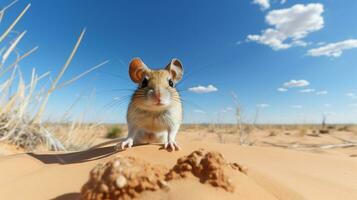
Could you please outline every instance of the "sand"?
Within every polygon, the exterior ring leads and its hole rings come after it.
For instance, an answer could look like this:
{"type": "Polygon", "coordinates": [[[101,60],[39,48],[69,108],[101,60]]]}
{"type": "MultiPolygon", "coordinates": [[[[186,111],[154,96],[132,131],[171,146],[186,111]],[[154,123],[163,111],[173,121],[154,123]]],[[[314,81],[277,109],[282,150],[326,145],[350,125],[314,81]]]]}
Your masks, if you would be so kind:
{"type": "Polygon", "coordinates": [[[138,160],[140,166],[148,165],[170,170],[178,164],[178,159],[186,158],[193,152],[202,148],[206,152],[217,152],[221,154],[227,164],[233,163],[241,168],[232,168],[223,172],[229,179],[229,184],[235,189],[231,190],[223,187],[214,186],[208,182],[201,182],[197,176],[193,175],[177,178],[167,181],[167,186],[152,191],[146,190],[138,193],[137,199],[277,199],[357,199],[357,158],[333,153],[315,153],[271,147],[241,146],[234,143],[218,143],[209,137],[189,136],[182,135],[178,138],[183,150],[171,152],[163,151],[159,145],[147,145],[139,146],[120,152],[115,152],[112,145],[88,151],[64,153],[52,152],[20,153],[12,155],[0,156],[0,199],[33,199],[37,200],[46,199],[68,200],[79,199],[82,186],[89,180],[91,170],[99,164],[104,164],[112,161],[119,157],[124,158],[130,157],[138,160]]]}

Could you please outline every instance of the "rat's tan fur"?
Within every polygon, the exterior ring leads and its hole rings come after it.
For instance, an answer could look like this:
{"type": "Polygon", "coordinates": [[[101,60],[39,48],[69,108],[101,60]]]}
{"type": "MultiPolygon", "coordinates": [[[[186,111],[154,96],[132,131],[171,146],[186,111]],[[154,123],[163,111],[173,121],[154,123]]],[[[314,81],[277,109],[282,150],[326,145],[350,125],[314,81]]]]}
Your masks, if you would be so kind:
{"type": "Polygon", "coordinates": [[[183,73],[182,65],[177,59],[173,59],[165,69],[159,70],[151,70],[139,59],[135,59],[131,62],[129,71],[131,79],[136,83],[141,83],[146,78],[148,82],[146,87],[141,88],[139,84],[139,88],[135,91],[132,97],[128,108],[127,117],[128,127],[129,131],[128,136],[124,141],[120,143],[118,147],[123,148],[130,147],[135,144],[150,143],[165,143],[165,148],[176,149],[180,149],[175,140],[175,139],[182,120],[182,106],[179,94],[175,88],[169,85],[169,80],[173,80],[176,84],[181,78],[183,73]],[[159,96],[159,100],[158,100],[152,96],[159,96]],[[156,100],[160,103],[155,104],[156,100]]]}

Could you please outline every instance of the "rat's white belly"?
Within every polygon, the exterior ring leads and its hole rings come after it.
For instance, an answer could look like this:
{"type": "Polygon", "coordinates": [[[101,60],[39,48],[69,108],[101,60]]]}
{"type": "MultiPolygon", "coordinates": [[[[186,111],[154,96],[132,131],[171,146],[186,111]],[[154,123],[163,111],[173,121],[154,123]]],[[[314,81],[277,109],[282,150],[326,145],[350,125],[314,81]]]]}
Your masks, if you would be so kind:
{"type": "Polygon", "coordinates": [[[144,143],[166,143],[168,139],[168,132],[176,129],[180,126],[182,113],[181,104],[178,104],[166,110],[159,112],[151,111],[147,111],[134,106],[131,103],[128,108],[127,119],[128,124],[131,134],[135,144],[144,143]]]}
{"type": "Polygon", "coordinates": [[[132,130],[135,134],[134,143],[138,144],[141,143],[163,143],[167,141],[168,133],[173,124],[172,116],[170,112],[157,113],[149,112],[136,112],[135,117],[128,116],[128,123],[132,130]]]}
{"type": "Polygon", "coordinates": [[[134,139],[134,143],[136,144],[153,143],[165,143],[167,140],[168,133],[167,131],[157,132],[150,132],[143,130],[145,129],[140,129],[136,131],[138,132],[137,133],[134,139]]]}
{"type": "Polygon", "coordinates": [[[143,129],[148,132],[152,132],[156,133],[164,131],[168,131],[175,123],[174,117],[173,117],[171,112],[167,111],[165,112],[156,113],[150,112],[136,112],[134,116],[128,116],[128,123],[131,127],[143,129]]]}

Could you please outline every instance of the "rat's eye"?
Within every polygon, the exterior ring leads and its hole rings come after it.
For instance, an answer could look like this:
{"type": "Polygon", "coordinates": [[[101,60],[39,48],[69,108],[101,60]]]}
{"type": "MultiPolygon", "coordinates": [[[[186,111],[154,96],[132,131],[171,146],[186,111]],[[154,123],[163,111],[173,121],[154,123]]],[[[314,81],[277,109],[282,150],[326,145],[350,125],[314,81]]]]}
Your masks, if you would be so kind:
{"type": "Polygon", "coordinates": [[[141,84],[140,88],[144,88],[148,86],[148,79],[146,78],[144,78],[141,84]]]}
{"type": "Polygon", "coordinates": [[[170,78],[168,81],[170,87],[174,87],[174,84],[172,80],[170,78]]]}

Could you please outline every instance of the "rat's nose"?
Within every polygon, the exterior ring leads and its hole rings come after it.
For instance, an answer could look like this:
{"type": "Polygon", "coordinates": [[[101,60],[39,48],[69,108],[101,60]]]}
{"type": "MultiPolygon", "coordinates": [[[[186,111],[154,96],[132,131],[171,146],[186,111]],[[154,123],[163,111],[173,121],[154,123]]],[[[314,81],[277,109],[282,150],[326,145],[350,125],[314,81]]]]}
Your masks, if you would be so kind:
{"type": "Polygon", "coordinates": [[[159,91],[157,91],[154,93],[154,97],[156,101],[160,103],[161,99],[161,95],[159,91]]]}

